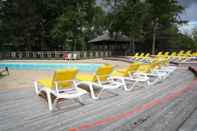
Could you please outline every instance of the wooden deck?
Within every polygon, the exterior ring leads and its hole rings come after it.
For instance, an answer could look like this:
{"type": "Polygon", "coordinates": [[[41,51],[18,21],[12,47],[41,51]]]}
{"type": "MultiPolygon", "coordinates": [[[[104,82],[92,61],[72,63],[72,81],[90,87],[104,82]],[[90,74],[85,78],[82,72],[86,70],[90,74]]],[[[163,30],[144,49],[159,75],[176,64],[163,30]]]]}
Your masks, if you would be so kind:
{"type": "MultiPolygon", "coordinates": [[[[89,96],[84,96],[83,99],[87,105],[82,106],[74,101],[68,100],[61,102],[59,106],[61,108],[50,112],[48,109],[46,101],[42,98],[36,95],[32,86],[22,88],[10,89],[0,88],[0,130],[3,131],[64,131],[69,130],[101,130],[105,131],[118,130],[157,130],[157,131],[164,130],[176,130],[181,127],[181,126],[185,120],[197,106],[197,88],[193,88],[192,91],[186,92],[180,96],[172,100],[157,106],[153,106],[150,110],[147,106],[147,110],[137,110],[131,115],[130,113],[138,106],[151,102],[152,100],[164,97],[168,95],[172,92],[183,88],[189,85],[194,79],[194,75],[190,71],[183,69],[179,69],[172,74],[168,79],[148,89],[143,88],[128,92],[126,92],[120,89],[116,90],[121,94],[118,97],[106,92],[102,97],[101,100],[94,101],[89,98],[89,96]]],[[[1,83],[3,79],[0,79],[1,83]]],[[[197,86],[197,84],[192,86],[197,86]]]]}

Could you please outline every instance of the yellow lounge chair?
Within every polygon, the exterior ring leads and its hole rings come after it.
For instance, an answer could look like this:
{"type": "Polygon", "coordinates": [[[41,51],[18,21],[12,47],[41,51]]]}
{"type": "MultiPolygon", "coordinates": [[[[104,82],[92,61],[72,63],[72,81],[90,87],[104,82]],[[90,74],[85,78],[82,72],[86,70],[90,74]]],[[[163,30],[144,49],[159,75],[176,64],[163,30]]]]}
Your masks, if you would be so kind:
{"type": "Polygon", "coordinates": [[[129,57],[134,58],[139,56],[139,53],[135,53],[135,55],[133,57],[132,55],[129,57]]]}
{"type": "Polygon", "coordinates": [[[169,56],[168,59],[173,60],[175,57],[176,59],[177,53],[176,52],[172,52],[169,56]]]}
{"type": "Polygon", "coordinates": [[[177,55],[177,56],[181,56],[184,55],[184,50],[182,50],[178,52],[177,55]]]}
{"type": "Polygon", "coordinates": [[[113,71],[111,75],[113,76],[117,76],[118,75],[119,76],[128,77],[129,75],[134,73],[142,63],[140,62],[136,62],[129,64],[128,67],[121,69],[120,69],[113,71]]]}
{"type": "Polygon", "coordinates": [[[131,61],[135,60],[136,59],[140,56],[140,53],[136,53],[134,56],[130,56],[129,59],[131,61]]]}
{"type": "Polygon", "coordinates": [[[113,72],[111,76],[112,76],[112,79],[116,81],[120,81],[123,85],[123,87],[125,91],[129,91],[133,89],[135,87],[133,86],[128,87],[127,85],[127,81],[128,82],[132,81],[133,83],[133,79],[130,78],[131,75],[137,71],[139,67],[142,63],[136,62],[129,65],[129,66],[124,69],[120,69],[113,72]]]}
{"type": "MultiPolygon", "coordinates": [[[[129,91],[134,89],[136,85],[140,83],[144,83],[145,85],[145,87],[149,87],[149,86],[154,84],[168,77],[169,75],[168,71],[166,68],[165,70],[161,68],[161,61],[156,61],[156,59],[153,63],[145,64],[140,64],[137,69],[134,65],[133,68],[134,66],[132,73],[129,73],[129,76],[125,75],[122,74],[124,73],[116,73],[112,74],[112,78],[117,81],[121,81],[122,84],[123,82],[123,88],[124,86],[125,91],[129,91]],[[132,83],[132,85],[128,86],[127,87],[127,83],[132,83]]],[[[133,66],[129,67],[132,68],[132,67],[133,66]]]]}
{"type": "Polygon", "coordinates": [[[155,58],[162,56],[163,54],[162,55],[163,52],[161,50],[160,53],[159,51],[155,57],[157,57],[155,58]]]}
{"type": "Polygon", "coordinates": [[[154,76],[158,78],[160,79],[158,80],[162,80],[165,79],[170,75],[171,71],[171,70],[166,67],[164,67],[164,64],[166,64],[166,60],[161,60],[163,61],[155,61],[151,63],[150,64],[151,68],[151,72],[150,75],[154,76]]]}
{"type": "Polygon", "coordinates": [[[79,81],[78,86],[82,85],[84,84],[88,86],[91,96],[94,99],[99,99],[101,94],[104,90],[110,91],[110,90],[119,88],[123,85],[121,83],[113,81],[114,80],[110,79],[110,74],[111,74],[113,70],[113,66],[109,65],[103,65],[97,69],[95,73],[81,73],[77,74],[76,79],[79,81]],[[96,90],[98,90],[96,89],[100,89],[99,93],[96,96],[95,91],[96,90]]]}
{"type": "Polygon", "coordinates": [[[137,60],[142,61],[150,60],[150,56],[149,58],[150,54],[151,53],[146,53],[143,58],[142,56],[141,58],[137,60]]]}
{"type": "Polygon", "coordinates": [[[192,51],[186,51],[181,57],[180,59],[184,62],[192,59],[192,51]]]}
{"type": "Polygon", "coordinates": [[[170,53],[169,51],[168,51],[164,53],[162,57],[164,58],[168,58],[168,57],[170,53]]]}
{"type": "Polygon", "coordinates": [[[197,60],[197,52],[193,52],[192,54],[192,58],[190,59],[194,60],[197,60]]]}
{"type": "Polygon", "coordinates": [[[135,57],[135,59],[139,59],[144,57],[145,55],[146,54],[142,52],[139,56],[135,57]]]}
{"type": "Polygon", "coordinates": [[[74,80],[77,73],[78,72],[77,69],[66,69],[62,70],[59,70],[55,71],[52,78],[45,79],[36,81],[34,83],[35,90],[37,94],[39,94],[43,91],[46,92],[47,96],[49,110],[52,110],[53,108],[51,96],[52,93],[56,98],[56,100],[63,98],[66,99],[78,99],[81,104],[80,96],[81,96],[87,93],[85,90],[81,89],[76,86],[76,82],[74,80]]]}
{"type": "Polygon", "coordinates": [[[161,63],[159,62],[152,62],[154,63],[145,64],[141,66],[140,67],[136,72],[136,73],[133,74],[134,78],[136,77],[139,78],[137,77],[142,78],[140,77],[144,78],[145,76],[145,78],[149,77],[146,82],[147,82],[147,85],[152,85],[162,80],[166,79],[169,75],[169,74],[168,70],[165,70],[161,68],[161,63]]]}
{"type": "Polygon", "coordinates": [[[161,72],[165,72],[169,74],[176,70],[178,68],[175,66],[169,65],[169,61],[166,59],[156,59],[151,63],[157,63],[157,65],[159,65],[158,71],[159,70],[161,72]]]}

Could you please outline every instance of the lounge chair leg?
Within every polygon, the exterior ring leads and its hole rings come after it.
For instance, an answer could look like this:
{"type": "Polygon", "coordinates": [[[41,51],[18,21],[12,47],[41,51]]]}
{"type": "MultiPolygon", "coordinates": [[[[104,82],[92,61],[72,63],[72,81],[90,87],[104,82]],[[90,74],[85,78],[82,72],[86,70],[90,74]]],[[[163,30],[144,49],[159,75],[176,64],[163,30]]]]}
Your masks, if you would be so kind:
{"type": "Polygon", "coordinates": [[[102,94],[102,91],[103,93],[105,89],[102,88],[100,92],[98,93],[97,98],[98,99],[99,99],[101,94],[102,94]]]}
{"type": "Polygon", "coordinates": [[[134,89],[138,82],[139,81],[135,81],[130,89],[127,90],[130,91],[134,89]]]}
{"type": "Polygon", "coordinates": [[[129,87],[128,89],[124,80],[124,85],[123,83],[125,91],[129,91],[133,90],[138,81],[133,81],[135,82],[131,85],[130,89],[129,87]]]}
{"type": "Polygon", "coordinates": [[[124,90],[127,91],[128,91],[128,89],[126,83],[124,79],[121,79],[123,86],[124,90]]]}
{"type": "Polygon", "coordinates": [[[34,85],[34,86],[36,94],[39,94],[38,84],[35,80],[34,85]]]}
{"type": "Polygon", "coordinates": [[[99,98],[97,96],[96,98],[93,88],[93,84],[90,83],[89,86],[91,97],[96,100],[97,99],[99,98]]]}
{"type": "Polygon", "coordinates": [[[53,107],[52,106],[52,102],[51,95],[49,91],[47,91],[46,94],[47,94],[48,106],[50,111],[52,111],[53,107]]]}
{"type": "Polygon", "coordinates": [[[148,89],[149,88],[151,83],[148,81],[145,82],[146,84],[145,88],[148,89]]]}
{"type": "Polygon", "coordinates": [[[59,101],[58,100],[60,99],[56,98],[53,103],[54,104],[52,105],[58,109],[60,109],[59,104],[58,106],[59,102],[58,104],[59,101]]]}
{"type": "Polygon", "coordinates": [[[78,101],[81,105],[85,105],[86,104],[82,101],[81,97],[78,97],[78,101]]]}

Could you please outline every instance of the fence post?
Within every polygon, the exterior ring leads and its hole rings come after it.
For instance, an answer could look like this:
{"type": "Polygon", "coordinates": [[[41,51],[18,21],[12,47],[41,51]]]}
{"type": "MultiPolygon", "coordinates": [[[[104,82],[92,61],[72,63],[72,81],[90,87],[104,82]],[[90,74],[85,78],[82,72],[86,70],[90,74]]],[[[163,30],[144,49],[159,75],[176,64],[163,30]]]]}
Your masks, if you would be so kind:
{"type": "Polygon", "coordinates": [[[93,57],[93,52],[91,50],[89,53],[89,58],[92,59],[93,57]]]}
{"type": "Polygon", "coordinates": [[[47,51],[47,58],[51,58],[52,56],[51,57],[51,52],[49,51],[47,51]]]}
{"type": "Polygon", "coordinates": [[[112,52],[110,51],[108,53],[110,54],[108,54],[110,58],[112,56],[112,52]]]}
{"type": "Polygon", "coordinates": [[[95,51],[95,57],[98,58],[99,56],[99,52],[97,51],[95,51]]]}
{"type": "Polygon", "coordinates": [[[16,52],[11,52],[11,57],[12,59],[16,59],[16,52]]]}
{"type": "Polygon", "coordinates": [[[109,52],[105,51],[105,57],[108,57],[108,53],[109,52]]]}
{"type": "Polygon", "coordinates": [[[19,59],[22,59],[22,55],[23,56],[21,51],[20,53],[19,51],[19,59]]]}
{"type": "Polygon", "coordinates": [[[102,50],[100,53],[101,59],[104,55],[104,52],[102,50]]]}
{"type": "Polygon", "coordinates": [[[87,59],[87,51],[84,51],[83,54],[83,58],[87,59]]]}

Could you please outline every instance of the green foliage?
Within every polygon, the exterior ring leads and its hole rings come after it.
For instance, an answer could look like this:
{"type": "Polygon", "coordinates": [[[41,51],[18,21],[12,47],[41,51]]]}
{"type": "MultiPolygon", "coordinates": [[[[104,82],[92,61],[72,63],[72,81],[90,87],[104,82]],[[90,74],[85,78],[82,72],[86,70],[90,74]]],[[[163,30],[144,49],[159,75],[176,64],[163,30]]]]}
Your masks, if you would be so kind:
{"type": "Polygon", "coordinates": [[[179,34],[178,39],[177,39],[175,44],[177,45],[174,45],[176,49],[178,47],[180,49],[192,49],[192,50],[197,48],[197,43],[190,37],[186,35],[179,34]]]}
{"type": "Polygon", "coordinates": [[[179,4],[177,0],[145,0],[145,2],[142,0],[103,0],[103,2],[108,11],[106,13],[101,6],[96,5],[96,0],[0,0],[0,50],[78,50],[84,50],[88,48],[87,42],[91,39],[101,34],[108,29],[111,33],[114,32],[121,33],[129,37],[134,49],[136,41],[141,44],[140,46],[142,50],[155,50],[155,46],[158,49],[179,48],[196,48],[197,34],[195,30],[193,33],[193,39],[179,33],[176,25],[184,22],[177,18],[179,14],[183,11],[183,7],[179,4]]]}
{"type": "Polygon", "coordinates": [[[64,0],[47,0],[49,1],[41,0],[7,0],[2,3],[2,8],[0,8],[0,15],[2,23],[1,30],[1,42],[6,44],[7,43],[8,43],[16,47],[16,49],[23,50],[38,50],[42,49],[44,50],[48,49],[48,43],[50,43],[50,39],[49,32],[51,29],[55,18],[59,16],[61,13],[64,7],[67,3],[64,2],[64,0]]]}
{"type": "Polygon", "coordinates": [[[172,27],[174,24],[178,24],[182,23],[182,21],[178,19],[178,14],[182,12],[183,11],[183,7],[179,4],[177,0],[147,0],[143,2],[144,1],[138,0],[119,0],[121,1],[113,0],[106,0],[107,4],[111,3],[112,7],[111,6],[112,10],[110,13],[111,20],[110,21],[111,32],[121,32],[128,35],[129,36],[131,40],[135,41],[135,39],[136,39],[140,40],[145,39],[145,43],[151,45],[152,47],[153,52],[155,52],[155,47],[159,47],[162,42],[164,40],[158,37],[163,37],[162,34],[167,39],[168,39],[172,36],[166,34],[168,29],[172,27]],[[152,38],[152,46],[150,42],[150,41],[152,38]],[[156,41],[159,45],[156,45],[156,41]]]}
{"type": "Polygon", "coordinates": [[[179,32],[175,26],[172,27],[165,31],[172,37],[169,37],[167,43],[170,43],[166,46],[167,50],[168,48],[176,50],[174,49],[180,49],[185,50],[183,49],[193,50],[197,49],[197,41],[195,39],[195,31],[193,31],[193,39],[192,36],[186,35],[179,33],[179,32]]]}
{"type": "Polygon", "coordinates": [[[63,44],[72,50],[82,49],[87,48],[85,44],[89,39],[94,37],[94,33],[98,33],[103,31],[102,30],[103,21],[102,17],[104,17],[104,13],[100,7],[96,6],[95,5],[95,1],[93,0],[84,0],[78,3],[68,5],[64,10],[63,14],[59,17],[56,20],[56,24],[55,22],[54,27],[51,33],[52,38],[59,42],[63,44]]]}
{"type": "Polygon", "coordinates": [[[195,48],[193,49],[197,50],[197,27],[193,29],[192,35],[194,43],[194,45],[190,48],[195,48]]]}
{"type": "Polygon", "coordinates": [[[192,33],[193,39],[197,44],[197,27],[195,28],[194,28],[192,33]]]}
{"type": "Polygon", "coordinates": [[[96,6],[95,0],[40,0],[6,0],[0,2],[0,42],[7,45],[12,45],[12,49],[27,50],[56,50],[61,49],[64,47],[70,47],[70,49],[76,50],[76,46],[84,48],[85,44],[89,38],[94,36],[94,34],[102,32],[102,26],[104,22],[102,22],[102,15],[104,18],[104,13],[101,8],[96,6]]]}
{"type": "Polygon", "coordinates": [[[125,35],[129,36],[131,42],[130,43],[130,51],[133,47],[133,54],[135,51],[135,43],[136,39],[142,39],[144,35],[144,22],[145,20],[148,15],[148,11],[149,5],[141,2],[140,1],[130,0],[123,0],[119,1],[106,1],[108,2],[112,2],[114,3],[112,9],[113,9],[109,14],[109,29],[111,33],[114,32],[120,32],[125,35]]]}

